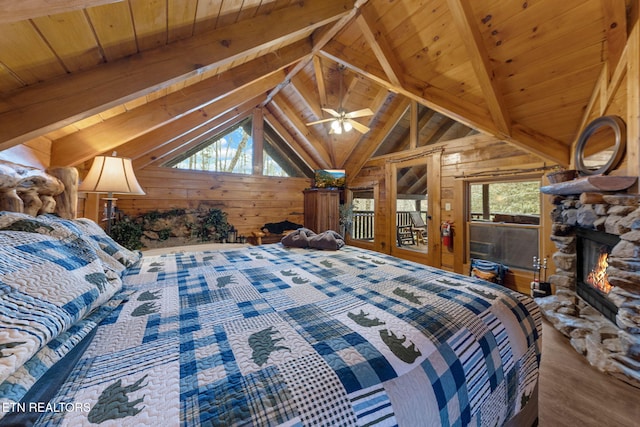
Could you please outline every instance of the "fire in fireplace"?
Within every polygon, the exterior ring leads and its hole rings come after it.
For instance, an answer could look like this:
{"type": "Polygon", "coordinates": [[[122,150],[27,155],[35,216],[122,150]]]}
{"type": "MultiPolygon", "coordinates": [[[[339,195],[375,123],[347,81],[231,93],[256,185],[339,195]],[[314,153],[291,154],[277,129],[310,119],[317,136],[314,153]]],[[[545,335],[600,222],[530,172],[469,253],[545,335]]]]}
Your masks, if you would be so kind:
{"type": "Polygon", "coordinates": [[[609,253],[606,246],[603,246],[596,262],[589,272],[587,278],[587,283],[589,284],[604,294],[608,294],[612,287],[608,280],[606,269],[608,266],[608,257],[609,253]]]}
{"type": "Polygon", "coordinates": [[[608,265],[608,256],[612,249],[619,242],[619,236],[589,229],[577,228],[576,232],[577,238],[577,277],[576,292],[584,300],[599,311],[608,319],[614,323],[618,309],[606,296],[612,287],[608,280],[606,269],[608,265]]]}

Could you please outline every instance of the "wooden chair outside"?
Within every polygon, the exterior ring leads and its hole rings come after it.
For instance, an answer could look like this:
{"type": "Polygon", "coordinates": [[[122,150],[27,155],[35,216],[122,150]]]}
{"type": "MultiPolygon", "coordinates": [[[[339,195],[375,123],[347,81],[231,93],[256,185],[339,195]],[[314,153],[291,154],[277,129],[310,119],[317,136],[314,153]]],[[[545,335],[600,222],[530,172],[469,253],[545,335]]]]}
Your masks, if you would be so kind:
{"type": "Polygon", "coordinates": [[[412,226],[403,225],[397,227],[397,243],[399,247],[406,245],[415,245],[416,243],[412,229],[411,230],[412,226]]]}
{"type": "Polygon", "coordinates": [[[412,221],[411,231],[415,236],[415,241],[419,244],[427,244],[427,226],[419,212],[413,211],[409,213],[412,221]]]}

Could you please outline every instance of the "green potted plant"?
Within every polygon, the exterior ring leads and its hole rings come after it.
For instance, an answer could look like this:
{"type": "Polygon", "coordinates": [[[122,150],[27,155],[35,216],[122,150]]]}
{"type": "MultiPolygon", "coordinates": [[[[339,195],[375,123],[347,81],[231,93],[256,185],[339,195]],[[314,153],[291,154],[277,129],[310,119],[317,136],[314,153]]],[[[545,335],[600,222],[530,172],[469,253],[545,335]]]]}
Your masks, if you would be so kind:
{"type": "Polygon", "coordinates": [[[353,221],[353,217],[354,213],[352,204],[341,204],[339,207],[339,221],[341,229],[340,232],[344,238],[348,232],[350,233],[353,221]]]}

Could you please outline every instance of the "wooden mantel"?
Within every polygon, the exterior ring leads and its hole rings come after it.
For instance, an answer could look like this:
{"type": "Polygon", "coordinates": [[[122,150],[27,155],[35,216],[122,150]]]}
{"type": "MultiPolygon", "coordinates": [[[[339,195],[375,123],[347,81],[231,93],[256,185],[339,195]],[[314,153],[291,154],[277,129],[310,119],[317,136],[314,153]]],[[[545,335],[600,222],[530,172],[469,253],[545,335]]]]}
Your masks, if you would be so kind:
{"type": "Polygon", "coordinates": [[[612,176],[594,175],[582,177],[572,180],[553,184],[541,187],[540,191],[545,194],[564,195],[580,194],[586,192],[601,192],[620,191],[625,190],[632,186],[637,181],[637,177],[631,176],[612,176]]]}

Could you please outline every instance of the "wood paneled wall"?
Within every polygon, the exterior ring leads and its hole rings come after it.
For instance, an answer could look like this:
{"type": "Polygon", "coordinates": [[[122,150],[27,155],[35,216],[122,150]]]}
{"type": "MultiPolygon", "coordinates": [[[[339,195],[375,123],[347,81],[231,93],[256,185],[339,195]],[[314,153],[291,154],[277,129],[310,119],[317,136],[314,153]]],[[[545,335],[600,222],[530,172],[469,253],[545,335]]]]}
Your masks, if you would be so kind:
{"type": "Polygon", "coordinates": [[[197,171],[190,171],[159,167],[148,167],[136,172],[138,180],[145,191],[146,196],[119,196],[117,206],[128,215],[135,216],[154,210],[164,211],[174,209],[218,208],[227,213],[229,223],[235,226],[240,234],[248,235],[260,229],[265,223],[287,220],[303,225],[303,189],[309,187],[310,181],[305,178],[286,178],[197,171]]]}
{"type": "MultiPolygon", "coordinates": [[[[438,163],[431,162],[431,168],[438,169],[429,171],[429,176],[440,177],[428,183],[429,194],[439,194],[438,200],[434,204],[436,211],[431,214],[437,230],[441,221],[454,220],[455,240],[453,253],[443,247],[438,236],[432,246],[436,253],[433,257],[412,251],[395,251],[395,233],[393,220],[390,216],[392,200],[390,177],[387,164],[397,161],[422,156],[427,160],[427,156],[433,155],[438,146],[430,146],[372,159],[368,161],[357,176],[349,180],[349,187],[377,187],[378,198],[375,205],[375,243],[372,245],[350,240],[351,244],[365,247],[427,264],[430,258],[434,266],[464,274],[468,273],[468,262],[465,258],[467,244],[464,238],[466,227],[463,215],[466,201],[462,190],[462,181],[476,179],[474,176],[480,173],[490,174],[482,179],[491,179],[491,175],[520,176],[539,178],[545,173],[541,170],[531,172],[530,170],[542,168],[546,165],[539,157],[529,154],[510,144],[485,135],[475,135],[448,142],[441,146],[442,150],[438,163]],[[446,210],[447,203],[451,206],[451,210],[446,210]],[[433,188],[434,182],[439,187],[433,188]]],[[[531,279],[529,274],[516,273],[512,286],[523,291],[527,290],[531,279]]],[[[543,236],[548,235],[548,216],[543,213],[541,217],[541,232],[543,236]]],[[[550,256],[554,250],[551,246],[551,242],[542,242],[542,255],[550,256]]]]}

